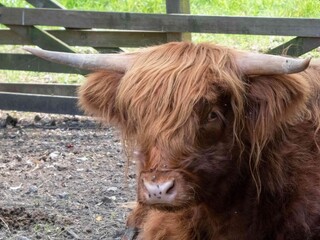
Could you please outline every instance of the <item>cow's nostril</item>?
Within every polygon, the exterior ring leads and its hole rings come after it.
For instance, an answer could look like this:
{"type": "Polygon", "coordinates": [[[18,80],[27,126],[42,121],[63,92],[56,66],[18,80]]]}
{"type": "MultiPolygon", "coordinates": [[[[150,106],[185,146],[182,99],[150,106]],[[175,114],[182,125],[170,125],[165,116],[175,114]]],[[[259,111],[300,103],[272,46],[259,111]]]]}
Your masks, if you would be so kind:
{"type": "Polygon", "coordinates": [[[174,190],[174,184],[173,182],[172,186],[170,186],[167,190],[165,194],[171,194],[174,190]]]}
{"type": "Polygon", "coordinates": [[[174,186],[174,181],[172,180],[167,182],[166,182],[164,187],[163,188],[164,193],[167,194],[171,194],[173,192],[174,186]]]}

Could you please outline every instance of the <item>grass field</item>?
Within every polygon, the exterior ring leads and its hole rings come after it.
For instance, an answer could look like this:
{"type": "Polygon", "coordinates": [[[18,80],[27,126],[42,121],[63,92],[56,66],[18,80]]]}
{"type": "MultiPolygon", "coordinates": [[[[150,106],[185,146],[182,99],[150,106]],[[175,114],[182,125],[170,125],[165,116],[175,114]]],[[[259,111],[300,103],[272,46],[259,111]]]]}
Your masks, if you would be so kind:
{"type": "MultiPolygon", "coordinates": [[[[190,10],[192,14],[207,15],[253,16],[275,17],[320,18],[320,1],[316,0],[218,0],[191,0],[190,10]]],[[[60,4],[68,9],[82,10],[105,11],[130,12],[155,13],[166,13],[165,0],[102,0],[98,1],[86,0],[57,0],[60,4]]],[[[275,47],[292,38],[277,36],[257,36],[235,35],[213,34],[193,34],[192,38],[194,42],[209,41],[237,48],[258,51],[265,51],[275,47]]],[[[11,71],[0,71],[0,81],[28,81],[43,80],[47,82],[57,81],[69,83],[78,82],[81,77],[75,75],[57,74],[59,75],[45,74],[24,73],[11,71]]],[[[23,0],[2,0],[1,3],[8,7],[33,7],[23,0]]],[[[20,46],[0,46],[0,52],[15,52],[20,51],[20,46]]],[[[312,55],[319,55],[317,51],[313,51],[312,55]]]]}
{"type": "MultiPolygon", "coordinates": [[[[314,17],[316,18],[320,16],[319,10],[320,6],[320,1],[314,0],[245,0],[191,0],[190,7],[192,14],[219,15],[253,16],[286,17],[314,17]]],[[[166,9],[164,0],[102,0],[98,1],[86,0],[58,0],[59,3],[69,9],[86,10],[109,11],[132,12],[155,13],[165,13],[166,9]]],[[[1,1],[5,6],[12,7],[26,7],[31,6],[23,0],[3,0],[1,1]]]]}

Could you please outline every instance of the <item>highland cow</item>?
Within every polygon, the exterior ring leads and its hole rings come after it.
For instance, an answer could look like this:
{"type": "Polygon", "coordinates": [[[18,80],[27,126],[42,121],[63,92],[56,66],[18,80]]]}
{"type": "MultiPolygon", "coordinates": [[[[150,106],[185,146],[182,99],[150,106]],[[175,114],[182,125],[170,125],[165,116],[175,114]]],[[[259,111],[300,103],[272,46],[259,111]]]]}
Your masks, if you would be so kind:
{"type": "Polygon", "coordinates": [[[143,49],[127,54],[110,54],[82,55],[52,52],[27,48],[32,53],[46,59],[68,65],[93,70],[79,90],[80,106],[86,113],[96,116],[120,129],[128,152],[137,151],[138,175],[137,195],[138,205],[129,216],[127,224],[128,229],[123,239],[159,240],[285,240],[320,239],[320,126],[320,66],[316,60],[291,58],[246,52],[206,43],[197,44],[182,42],[175,42],[143,49]]]}

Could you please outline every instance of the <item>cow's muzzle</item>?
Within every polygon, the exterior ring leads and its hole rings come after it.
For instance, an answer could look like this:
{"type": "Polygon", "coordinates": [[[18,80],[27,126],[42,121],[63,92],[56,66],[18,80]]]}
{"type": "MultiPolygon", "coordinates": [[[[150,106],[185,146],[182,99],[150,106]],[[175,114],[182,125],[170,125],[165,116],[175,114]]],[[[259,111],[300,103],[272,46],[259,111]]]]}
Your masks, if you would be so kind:
{"type": "Polygon", "coordinates": [[[146,201],[149,204],[170,204],[174,199],[177,193],[175,185],[175,180],[173,179],[169,179],[165,181],[161,182],[157,182],[149,181],[145,179],[142,179],[142,181],[144,189],[144,193],[146,201]]]}
{"type": "Polygon", "coordinates": [[[165,209],[169,210],[173,209],[179,209],[185,205],[185,204],[190,202],[192,194],[188,194],[188,191],[186,191],[187,182],[183,179],[182,175],[177,172],[173,171],[152,171],[148,172],[142,172],[140,176],[138,188],[138,201],[143,204],[148,205],[160,209],[165,209]]]}

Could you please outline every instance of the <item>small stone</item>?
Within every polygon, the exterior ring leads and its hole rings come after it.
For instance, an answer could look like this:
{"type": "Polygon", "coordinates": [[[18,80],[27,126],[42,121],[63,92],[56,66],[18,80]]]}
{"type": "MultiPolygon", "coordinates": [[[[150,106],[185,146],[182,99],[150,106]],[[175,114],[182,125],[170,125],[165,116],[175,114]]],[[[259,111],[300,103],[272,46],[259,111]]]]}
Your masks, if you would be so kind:
{"type": "Polygon", "coordinates": [[[87,157],[80,157],[75,160],[79,161],[77,162],[86,161],[89,159],[87,157]]]}
{"type": "Polygon", "coordinates": [[[58,165],[55,165],[55,168],[59,171],[64,171],[68,169],[66,166],[60,165],[56,164],[58,165]]]}
{"type": "Polygon", "coordinates": [[[69,195],[68,193],[64,192],[59,194],[58,193],[58,197],[61,199],[68,199],[69,195]]]}
{"type": "Polygon", "coordinates": [[[13,191],[21,189],[22,185],[20,182],[20,185],[11,187],[10,186],[10,190],[14,190],[13,191]]]}
{"type": "Polygon", "coordinates": [[[116,199],[116,196],[112,196],[108,198],[112,200],[112,201],[116,201],[117,197],[116,199]]]}
{"type": "Polygon", "coordinates": [[[102,200],[102,202],[105,204],[110,203],[113,201],[108,197],[104,197],[102,200]]]}
{"type": "Polygon", "coordinates": [[[38,187],[34,185],[32,185],[32,187],[31,185],[26,193],[29,194],[33,194],[38,192],[38,187]]]}
{"type": "Polygon", "coordinates": [[[50,125],[51,126],[56,126],[56,121],[55,120],[51,120],[50,125]]]}
{"type": "Polygon", "coordinates": [[[114,192],[118,190],[118,188],[116,187],[110,187],[106,190],[109,192],[109,191],[113,191],[114,192]]]}
{"type": "Polygon", "coordinates": [[[22,162],[22,158],[21,155],[17,155],[16,154],[15,159],[20,162],[21,160],[22,162]]]}
{"type": "Polygon", "coordinates": [[[18,123],[18,119],[14,117],[10,116],[12,115],[7,114],[7,119],[6,117],[5,124],[6,126],[10,125],[14,127],[16,127],[17,123],[18,123]]]}
{"type": "Polygon", "coordinates": [[[55,151],[49,154],[49,158],[52,160],[57,160],[60,154],[58,151],[55,151]]]}
{"type": "Polygon", "coordinates": [[[30,238],[23,236],[19,236],[15,239],[18,240],[32,240],[30,238]]]}
{"type": "Polygon", "coordinates": [[[34,118],[35,123],[36,122],[39,122],[42,118],[38,115],[37,114],[34,118]]]}
{"type": "Polygon", "coordinates": [[[16,135],[11,134],[7,136],[10,136],[8,137],[12,139],[16,138],[16,135]]]}
{"type": "Polygon", "coordinates": [[[51,119],[48,117],[44,117],[41,121],[42,125],[49,126],[51,122],[51,119]]]}
{"type": "Polygon", "coordinates": [[[128,177],[132,179],[135,179],[136,178],[136,174],[129,174],[128,177]]]}

